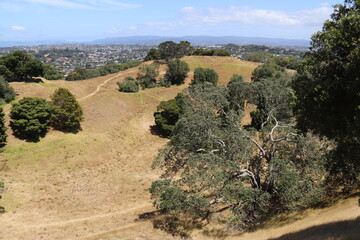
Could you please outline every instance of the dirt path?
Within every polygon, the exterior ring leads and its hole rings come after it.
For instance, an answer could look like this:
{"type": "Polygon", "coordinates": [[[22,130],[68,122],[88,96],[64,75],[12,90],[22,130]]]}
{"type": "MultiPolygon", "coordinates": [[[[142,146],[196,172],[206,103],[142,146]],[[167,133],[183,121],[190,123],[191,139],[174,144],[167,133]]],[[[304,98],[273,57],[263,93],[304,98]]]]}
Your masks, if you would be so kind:
{"type": "Polygon", "coordinates": [[[88,98],[93,96],[99,92],[104,85],[105,85],[112,80],[121,76],[127,74],[131,73],[136,72],[138,71],[136,67],[135,69],[128,70],[121,72],[115,76],[112,77],[106,80],[102,83],[98,85],[95,91],[85,96],[78,99],[78,101],[80,101],[88,98]]]}

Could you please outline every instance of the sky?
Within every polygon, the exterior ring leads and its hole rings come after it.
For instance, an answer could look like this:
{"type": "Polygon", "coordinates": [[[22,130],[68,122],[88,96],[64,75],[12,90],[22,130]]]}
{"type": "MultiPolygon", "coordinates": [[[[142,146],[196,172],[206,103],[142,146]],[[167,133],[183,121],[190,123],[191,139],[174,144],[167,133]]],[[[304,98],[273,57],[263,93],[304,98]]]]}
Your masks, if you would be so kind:
{"type": "Polygon", "coordinates": [[[207,35],[214,36],[236,36],[299,39],[310,39],[311,35],[321,29],[325,20],[329,18],[333,10],[332,5],[344,3],[340,0],[215,0],[80,0],[0,0],[0,41],[39,41],[50,40],[73,41],[87,41],[115,37],[148,35],[171,36],[207,35]]]}

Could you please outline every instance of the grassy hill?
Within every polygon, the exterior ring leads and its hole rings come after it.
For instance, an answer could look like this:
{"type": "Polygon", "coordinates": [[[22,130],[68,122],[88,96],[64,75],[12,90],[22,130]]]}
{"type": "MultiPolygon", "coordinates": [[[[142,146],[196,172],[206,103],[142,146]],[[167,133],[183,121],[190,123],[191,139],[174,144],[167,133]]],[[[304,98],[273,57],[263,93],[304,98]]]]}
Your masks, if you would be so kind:
{"type": "MultiPolygon", "coordinates": [[[[151,181],[157,178],[159,173],[149,168],[158,151],[168,140],[151,134],[151,126],[154,125],[153,113],[160,101],[171,99],[189,84],[192,77],[191,71],[184,85],[167,88],[160,87],[129,94],[118,92],[116,83],[128,76],[137,76],[137,69],[130,69],[120,73],[88,80],[74,82],[62,81],[44,81],[44,83],[11,83],[20,97],[31,96],[48,98],[58,86],[68,88],[78,99],[84,111],[85,120],[82,125],[83,130],[77,134],[66,134],[56,131],[50,131],[45,138],[36,143],[25,142],[14,138],[8,129],[8,144],[0,150],[0,180],[5,182],[6,190],[0,203],[6,209],[6,213],[0,216],[0,239],[177,239],[162,231],[154,229],[151,220],[135,221],[139,215],[154,211],[148,192],[151,181]]],[[[230,239],[265,239],[278,237],[289,232],[301,230],[313,225],[354,218],[360,215],[359,207],[355,203],[357,199],[353,198],[328,209],[305,212],[300,218],[307,217],[297,222],[284,226],[278,222],[271,228],[229,238],[230,239]]],[[[196,67],[207,67],[215,69],[219,75],[219,84],[226,84],[234,73],[243,75],[246,81],[250,81],[251,72],[259,64],[221,57],[184,57],[189,64],[192,72],[196,67]]],[[[205,231],[195,231],[193,239],[213,239],[218,232],[210,228],[205,231]]],[[[8,113],[11,106],[7,105],[3,108],[8,113]]]]}

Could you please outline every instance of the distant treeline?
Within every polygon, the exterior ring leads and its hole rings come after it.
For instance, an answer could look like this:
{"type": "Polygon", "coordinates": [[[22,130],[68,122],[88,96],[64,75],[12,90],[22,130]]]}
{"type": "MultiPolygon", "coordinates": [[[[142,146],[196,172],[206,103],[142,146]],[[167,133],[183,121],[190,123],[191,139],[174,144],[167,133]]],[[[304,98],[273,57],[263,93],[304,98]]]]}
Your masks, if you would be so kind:
{"type": "Polygon", "coordinates": [[[71,81],[84,80],[101,76],[103,76],[126,70],[130,68],[136,67],[140,65],[143,61],[136,60],[135,61],[131,61],[126,63],[120,64],[108,64],[100,67],[96,69],[91,69],[77,68],[73,71],[68,74],[65,80],[71,81]]]}

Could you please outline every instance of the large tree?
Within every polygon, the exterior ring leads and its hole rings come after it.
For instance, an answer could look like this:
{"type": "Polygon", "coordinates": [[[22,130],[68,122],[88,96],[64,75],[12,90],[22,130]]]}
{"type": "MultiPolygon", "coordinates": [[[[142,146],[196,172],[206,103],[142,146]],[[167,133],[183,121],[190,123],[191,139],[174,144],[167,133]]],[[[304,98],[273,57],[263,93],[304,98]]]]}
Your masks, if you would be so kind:
{"type": "Polygon", "coordinates": [[[192,81],[192,84],[197,84],[207,82],[211,83],[215,85],[217,84],[218,79],[218,75],[216,71],[212,69],[199,67],[194,70],[194,77],[192,81]]]}
{"type": "Polygon", "coordinates": [[[44,72],[44,65],[38,60],[32,58],[31,55],[25,53],[21,51],[13,51],[15,52],[0,57],[0,75],[3,75],[6,79],[17,80],[24,80],[29,79],[33,77],[39,77],[43,76],[44,72]]]}
{"type": "Polygon", "coordinates": [[[323,174],[324,154],[322,150],[321,141],[317,140],[311,135],[302,136],[297,134],[295,129],[290,125],[278,121],[275,115],[269,115],[259,133],[255,134],[251,129],[247,130],[240,125],[241,113],[231,110],[227,95],[227,88],[223,86],[217,86],[206,82],[193,85],[187,90],[184,100],[185,107],[172,133],[171,141],[154,162],[154,166],[161,167],[164,171],[162,179],[154,182],[150,190],[155,206],[168,213],[204,218],[215,212],[229,211],[224,216],[231,216],[228,223],[239,228],[257,226],[266,216],[286,210],[296,209],[312,205],[318,201],[323,195],[321,187],[323,174]]]}
{"type": "Polygon", "coordinates": [[[80,130],[81,126],[80,124],[83,119],[83,112],[81,107],[77,101],[75,97],[68,89],[64,88],[59,88],[51,95],[52,105],[52,114],[50,120],[51,125],[55,128],[63,131],[70,132],[76,132],[80,130]]]}
{"type": "Polygon", "coordinates": [[[178,59],[174,60],[173,60],[168,63],[168,68],[166,72],[165,77],[171,84],[175,84],[178,85],[183,84],[188,73],[190,69],[188,64],[185,62],[178,59]]]}
{"type": "Polygon", "coordinates": [[[346,0],[344,4],[335,6],[334,12],[329,20],[324,23],[323,29],[312,36],[310,52],[306,54],[303,66],[300,68],[293,84],[296,96],[296,102],[295,111],[297,118],[299,127],[304,130],[310,130],[337,141],[340,146],[336,149],[341,152],[334,153],[334,156],[339,156],[338,161],[334,161],[330,164],[335,173],[342,169],[343,179],[351,177],[350,170],[355,176],[359,176],[360,170],[360,158],[358,154],[353,154],[346,150],[346,145],[352,148],[360,148],[360,70],[360,0],[346,0]],[[332,164],[341,162],[341,164],[332,164]]]}

